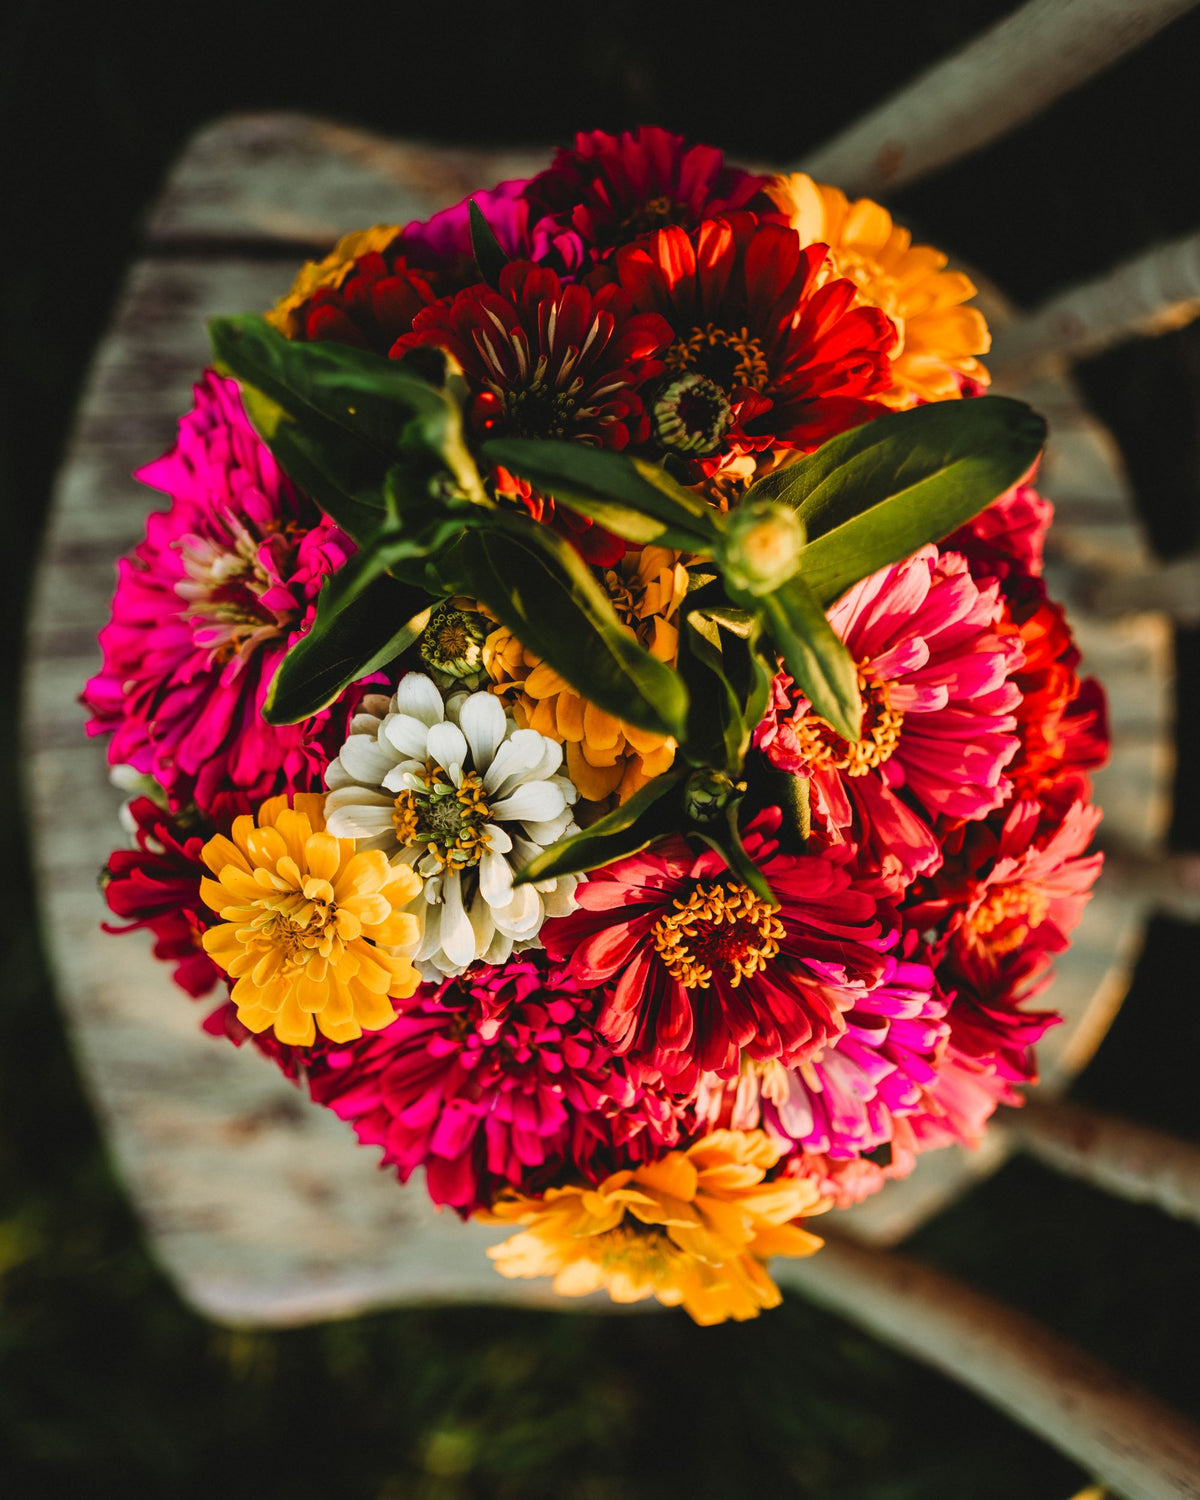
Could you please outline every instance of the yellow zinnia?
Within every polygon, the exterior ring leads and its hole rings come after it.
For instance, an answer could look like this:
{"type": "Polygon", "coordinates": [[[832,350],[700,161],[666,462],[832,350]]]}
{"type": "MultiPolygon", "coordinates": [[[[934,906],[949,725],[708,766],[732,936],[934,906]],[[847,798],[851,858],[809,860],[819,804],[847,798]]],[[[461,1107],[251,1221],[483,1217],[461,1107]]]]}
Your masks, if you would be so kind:
{"type": "Polygon", "coordinates": [[[395,1016],[392,999],[406,998],[416,990],[420,977],[408,958],[386,949],[414,950],[419,937],[417,918],[401,910],[421,890],[420,878],[409,868],[392,868],[380,850],[356,853],[353,839],[339,839],[325,831],[322,794],[296,794],[291,808],[285,795],[265,801],[256,815],[236,818],[230,839],[218,834],[204,845],[201,857],[217,879],[201,881],[201,898],[223,920],[204,934],[204,950],[236,981],[231,992],[240,1022],[256,1033],[273,1028],[278,1041],[303,1047],[314,1043],[317,1025],[329,1040],[344,1042],[389,1025],[395,1016]]]}
{"type": "Polygon", "coordinates": [[[986,386],[991,378],[976,356],[987,352],[991,341],[987,323],[978,309],[963,306],[977,291],[971,279],[961,272],[946,270],[948,256],[928,245],[912,245],[910,232],[894,223],[886,209],[867,198],[850,202],[838,188],[817,183],[802,172],[775,179],[768,191],[806,244],[825,243],[829,248],[831,274],[854,281],[864,302],[882,309],[897,324],[901,342],[892,357],[894,386],[881,400],[900,409],[922,400],[935,401],[960,397],[959,375],[986,386]]]}
{"type": "Polygon", "coordinates": [[[764,1260],[776,1255],[809,1256],[824,1243],[792,1222],[800,1216],[822,1212],[828,1206],[810,1180],[787,1178],[764,1181],[781,1152],[764,1132],[719,1130],[657,1162],[614,1173],[597,1186],[575,1185],[548,1189],[541,1199],[509,1192],[479,1217],[485,1222],[525,1225],[524,1230],[487,1252],[507,1277],[553,1276],[555,1293],[578,1297],[604,1287],[616,1302],[634,1302],[653,1296],[666,1306],[681,1306],[701,1325],[748,1319],[781,1302],[781,1294],[765,1269],[764,1260]]]}
{"type": "Polygon", "coordinates": [[[342,237],[331,252],[320,261],[309,261],[302,267],[288,293],[266,315],[266,320],[287,338],[299,336],[300,327],[295,317],[296,312],[322,287],[337,288],[343,283],[359,258],[371,251],[385,252],[401,234],[401,226],[377,225],[372,227],[352,232],[342,237]]]}
{"type": "MultiPolygon", "coordinates": [[[[672,765],[677,745],[673,739],[626,723],[587,701],[541,658],[523,646],[507,627],[498,627],[484,643],[483,660],[495,692],[509,704],[519,727],[533,729],[564,746],[568,776],[583,799],[601,803],[615,793],[620,803],[672,765]]],[[[677,551],[649,546],[625,556],[602,580],[618,615],[645,648],[660,661],[674,666],[678,651],[678,632],[674,620],[688,587],[688,575],[677,551]]]]}

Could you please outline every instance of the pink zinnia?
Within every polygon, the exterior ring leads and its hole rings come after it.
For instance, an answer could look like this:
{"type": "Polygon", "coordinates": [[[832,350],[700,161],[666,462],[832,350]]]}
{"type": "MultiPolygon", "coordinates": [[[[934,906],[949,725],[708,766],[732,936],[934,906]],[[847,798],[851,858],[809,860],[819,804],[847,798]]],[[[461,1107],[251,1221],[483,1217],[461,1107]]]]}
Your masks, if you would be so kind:
{"type": "Polygon", "coordinates": [[[86,686],[82,699],[93,714],[89,733],[111,733],[109,763],[130,765],[162,784],[174,808],[192,801],[207,809],[222,791],[241,791],[257,801],[279,791],[319,788],[324,768],[340,746],[355,694],[299,725],[272,727],[260,715],[267,689],[287,650],[311,619],[320,585],[354,552],[350,540],[293,487],[248,422],[236,384],[209,371],[195,388],[195,407],[180,423],[176,447],[135,476],[172,497],[169,509],[148,516],[146,538],[120,565],[111,621],[99,634],[104,667],[86,686]]]}
{"type": "Polygon", "coordinates": [[[658,127],[646,126],[615,136],[602,131],[577,133],[573,147],[558,149],[551,166],[533,178],[525,188],[525,197],[534,205],[535,213],[574,227],[592,256],[599,259],[613,249],[655,229],[674,224],[692,230],[704,219],[751,206],[781,220],[763,191],[771,179],[728,166],[719,149],[691,143],[658,127]]]}
{"type": "Polygon", "coordinates": [[[593,872],[575,894],[580,910],[546,923],[540,935],[549,954],[567,965],[580,984],[603,987],[603,1002],[596,1024],[617,1051],[662,1075],[673,1089],[693,1089],[703,1071],[735,1078],[744,1048],[750,1059],[798,1063],[820,1051],[846,1030],[848,1012],[891,971],[886,954],[896,940],[892,912],[855,884],[846,849],[799,856],[780,852],[773,837],[782,822],[778,807],[762,812],[745,832],[745,845],[781,905],[775,911],[738,881],[715,851],[696,852],[680,837],[666,839],[643,852],[593,872]]]}
{"type": "Polygon", "coordinates": [[[553,973],[543,956],[523,955],[497,968],[481,968],[432,992],[427,986],[390,1027],[342,1050],[327,1049],[323,1066],[311,1071],[312,1096],[352,1123],[361,1142],[383,1146],[383,1158],[405,1182],[421,1166],[432,1199],[465,1215],[491,1203],[504,1186],[536,1193],[566,1167],[597,1179],[625,1165],[667,1149],[679,1139],[679,1121],[665,1097],[647,1088],[637,1070],[617,1058],[592,1023],[593,1000],[568,976],[553,973]]]}
{"type": "Polygon", "coordinates": [[[1011,790],[1003,769],[1018,750],[1014,713],[1022,695],[1009,678],[1022,661],[1019,640],[996,632],[1001,606],[996,582],[978,586],[962,557],[929,546],[856,584],[828,611],[831,623],[857,663],[864,707],[862,740],[851,745],[818,716],[785,673],[775,680],[773,701],[754,739],[774,767],[809,778],[815,817],[832,838],[859,841],[897,889],[919,872],[935,868],[941,856],[933,824],[938,819],[976,819],[1001,803],[1011,790]]]}
{"type": "Polygon", "coordinates": [[[712,1123],[745,1130],[762,1127],[794,1155],[798,1150],[848,1162],[892,1140],[895,1120],[922,1107],[924,1089],[933,1082],[949,1028],[945,1020],[947,999],[934,988],[932,972],[926,964],[900,961],[877,987],[863,995],[845,1015],[846,1029],[833,1043],[806,1063],[789,1069],[779,1063],[745,1064],[737,1081],[702,1090],[712,1123]]]}
{"type": "Polygon", "coordinates": [[[966,557],[976,578],[1040,577],[1042,573],[1044,542],[1054,514],[1052,503],[1040,495],[1031,483],[1023,483],[1007,491],[944,541],[943,550],[956,552],[966,557]]]}

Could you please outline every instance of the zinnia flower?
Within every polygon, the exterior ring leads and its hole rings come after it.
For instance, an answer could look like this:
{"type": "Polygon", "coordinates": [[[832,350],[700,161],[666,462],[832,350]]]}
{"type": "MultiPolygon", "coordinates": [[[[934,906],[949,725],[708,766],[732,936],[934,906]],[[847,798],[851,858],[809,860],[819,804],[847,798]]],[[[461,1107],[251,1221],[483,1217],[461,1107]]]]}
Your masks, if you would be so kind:
{"type": "Polygon", "coordinates": [[[287,295],[267,314],[267,320],[288,338],[306,341],[333,341],[385,355],[398,337],[410,331],[415,314],[442,295],[427,275],[409,265],[401,251],[401,229],[384,225],[346,235],[323,261],[305,265],[287,295]]]}
{"type": "Polygon", "coordinates": [[[941,860],[940,846],[932,825],[937,818],[973,819],[1001,803],[1011,790],[1002,770],[1018,750],[1013,712],[1020,703],[1020,691],[1009,678],[1021,662],[1019,642],[995,629],[1001,610],[996,582],[977,586],[963,558],[926,546],[909,558],[873,574],[849,590],[828,612],[831,624],[857,663],[864,708],[862,738],[849,744],[816,714],[785,673],[776,678],[773,701],[754,739],[776,768],[809,778],[815,813],[834,838],[853,838],[865,846],[896,888],[941,860]]]}
{"type": "Polygon", "coordinates": [[[933,1082],[948,1033],[946,997],[935,989],[932,971],[924,963],[898,962],[880,984],[860,998],[845,1016],[845,1031],[812,1059],[789,1069],[777,1060],[757,1062],[745,1057],[737,1080],[713,1081],[703,1088],[697,1112],[715,1124],[729,1124],[738,1129],[763,1128],[789,1155],[799,1151],[823,1154],[838,1160],[852,1160],[892,1140],[896,1119],[922,1108],[925,1088],[933,1082]]]}
{"type": "Polygon", "coordinates": [[[326,832],[321,795],[297,794],[290,808],[286,796],[269,799],[256,814],[235,818],[229,838],[219,834],[203,845],[202,858],[217,879],[202,881],[201,898],[222,920],[204,934],[204,950],[235,981],[232,991],[239,1021],[255,1033],[273,1028],[278,1041],[303,1047],[315,1041],[316,1028],[333,1041],[346,1041],[390,1024],[394,1016],[393,1000],[412,995],[420,979],[408,958],[419,936],[418,923],[402,909],[420,889],[417,877],[408,869],[392,869],[379,851],[355,852],[353,843],[326,832]]]}
{"type": "Polygon", "coordinates": [[[660,1153],[679,1139],[679,1121],[666,1097],[645,1085],[636,1068],[615,1056],[592,1024],[593,1001],[567,976],[552,971],[543,956],[518,956],[497,968],[479,968],[433,993],[423,990],[385,1030],[326,1057],[309,1082],[313,1097],[352,1123],[361,1142],[382,1146],[384,1162],[395,1166],[402,1182],[421,1166],[431,1198],[465,1215],[490,1204],[505,1186],[535,1193],[560,1175],[581,1172],[593,1181],[617,1164],[660,1153]]]}
{"type": "MultiPolygon", "coordinates": [[[[498,627],[484,642],[483,661],[496,691],[510,707],[517,722],[565,746],[567,773],[583,799],[600,804],[614,794],[622,802],[673,763],[676,747],[674,739],[623,722],[590,703],[505,627],[498,627]]],[[[648,651],[666,665],[675,665],[678,648],[677,612],[688,588],[688,573],[675,551],[649,546],[629,554],[604,574],[603,583],[619,616],[648,651]]]]}
{"type": "Polygon", "coordinates": [[[620,251],[593,276],[619,280],[640,310],[662,314],[674,331],[665,359],[670,374],[700,374],[737,419],[723,439],[727,453],[758,451],[772,446],[810,451],[835,434],[870,419],[884,409],[868,399],[891,388],[889,353],[897,338],[893,323],[881,310],[857,305],[857,290],[850,281],[826,279],[824,246],[802,247],[798,234],[783,225],[763,222],[750,212],[705,221],[692,232],[670,227],[620,251]]]}
{"type": "Polygon", "coordinates": [[[331,832],[414,870],[420,882],[409,908],[421,927],[416,959],[427,979],[459,974],[476,961],[501,964],[513,950],[535,945],[545,917],[571,911],[577,875],[513,887],[513,876],[545,848],[576,828],[570,810],[578,795],[571,781],[557,773],[563,759],[561,746],[533,730],[518,728],[491,693],[453,694],[445,701],[430,677],[409,672],[390,701],[372,694],[351,724],[352,733],[328,769],[326,814],[331,832]]]}
{"type": "Polygon", "coordinates": [[[256,802],[275,791],[312,788],[342,738],[358,688],[330,708],[295,726],[268,726],[261,713],[269,685],[286,652],[310,622],[321,585],[354,551],[351,541],[292,486],[246,418],[237,385],[209,371],[195,388],[196,406],[180,423],[177,444],[166,456],[138,472],[138,479],[172,496],[168,511],[149,515],[146,538],[121,564],[111,620],[99,634],[105,665],[84,689],[83,700],[93,714],[88,733],[111,733],[109,764],[128,764],[159,782],[175,808],[194,802],[205,811],[222,791],[241,791],[256,802]]]}
{"type": "Polygon", "coordinates": [[[822,1241],[797,1225],[796,1219],[823,1209],[816,1187],[802,1179],[764,1179],[779,1158],[779,1149],[761,1132],[715,1131],[684,1151],[671,1152],[660,1161],[616,1172],[594,1187],[574,1184],[547,1190],[543,1198],[505,1193],[482,1219],[487,1223],[520,1224],[524,1230],[488,1251],[501,1274],[510,1277],[553,1276],[556,1294],[579,1297],[604,1287],[616,1303],[636,1302],[652,1296],[666,1306],[682,1306],[700,1325],[753,1318],[763,1309],[779,1305],[782,1297],[763,1264],[772,1256],[804,1257],[820,1249],[822,1241]]]}
{"type": "Polygon", "coordinates": [[[204,931],[213,923],[212,915],[200,898],[200,883],[205,872],[201,856],[204,836],[189,830],[150,798],[141,796],[129,802],[127,814],[134,828],[135,849],[113,851],[102,875],[102,892],[111,911],[126,922],[121,926],[103,923],[105,932],[118,933],[147,929],[154,935],[153,957],[174,965],[173,981],[194,999],[213,990],[222,972],[201,946],[204,931]]]}
{"type": "Polygon", "coordinates": [[[854,883],[846,848],[802,856],[780,853],[772,837],[782,822],[778,807],[761,813],[745,832],[745,844],[780,904],[775,910],[732,875],[715,851],[694,852],[681,837],[667,838],[643,852],[594,871],[576,894],[580,911],[546,925],[542,935],[546,950],[584,984],[602,987],[604,999],[596,1024],[617,1051],[658,1072],[678,1091],[693,1089],[702,1071],[735,1078],[743,1049],[753,1059],[799,1063],[821,1051],[846,1030],[846,1014],[892,970],[885,955],[896,939],[892,913],[854,883]]]}
{"type": "Polygon", "coordinates": [[[470,208],[473,203],[482,214],[503,252],[511,260],[533,260],[567,276],[579,269],[586,256],[579,235],[539,211],[524,194],[529,182],[519,179],[502,182],[492,189],[476,191],[459,203],[435,214],[427,221],[408,224],[398,242],[409,264],[430,273],[444,296],[480,281],[471,237],[470,208]]]}
{"type": "MultiPolygon", "coordinates": [[[[655,313],[636,313],[627,294],[614,285],[590,291],[526,260],[506,264],[495,289],[481,282],[423,311],[414,320],[412,333],[397,340],[391,352],[397,358],[422,344],[447,349],[461,366],[474,392],[468,416],[477,437],[567,438],[589,445],[618,449],[643,442],[650,431],[639,388],[663,369],[661,356],[672,336],[670,326],[655,313]]],[[[567,532],[591,561],[610,561],[622,554],[625,544],[567,514],[567,532]]],[[[502,470],[496,488],[547,522],[555,517],[554,502],[502,470]]]]}
{"type": "Polygon", "coordinates": [[[763,192],[771,179],[725,165],[721,152],[710,146],[691,143],[658,127],[645,126],[615,136],[601,131],[577,133],[573,147],[558,149],[550,167],[532,178],[523,192],[538,213],[575,228],[590,254],[597,259],[648,232],[673,224],[691,230],[705,219],[750,206],[771,212],[763,192]]]}
{"type": "Polygon", "coordinates": [[[948,256],[930,246],[912,244],[910,231],[894,224],[887,210],[867,198],[850,202],[838,188],[816,183],[802,172],[775,179],[767,191],[805,243],[827,246],[831,275],[847,278],[857,286],[862,303],[882,309],[894,322],[900,337],[892,356],[893,386],[880,398],[890,406],[903,408],[925,401],[959,398],[964,380],[986,387],[991,377],[976,356],[987,352],[992,341],[982,312],[962,305],[976,294],[976,287],[963,272],[946,270],[948,256]]]}

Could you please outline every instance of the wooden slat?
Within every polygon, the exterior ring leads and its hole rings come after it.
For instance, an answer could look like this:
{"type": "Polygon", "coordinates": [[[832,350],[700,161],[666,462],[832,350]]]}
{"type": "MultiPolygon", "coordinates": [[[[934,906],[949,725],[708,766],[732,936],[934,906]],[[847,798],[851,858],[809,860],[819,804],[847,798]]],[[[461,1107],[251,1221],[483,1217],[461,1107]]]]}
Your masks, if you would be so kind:
{"type": "Polygon", "coordinates": [[[1027,372],[1048,361],[1055,365],[1098,352],[1134,336],[1158,334],[1183,326],[1200,314],[1200,231],[1151,249],[1086,283],[1060,293],[1030,315],[1020,318],[996,336],[988,363],[994,375],[1002,381],[1027,372]]]}
{"type": "Polygon", "coordinates": [[[819,181],[835,183],[851,194],[886,195],[999,139],[1144,42],[1193,5],[1196,0],[1032,0],[953,55],[934,66],[836,138],[808,155],[802,167],[819,181]]]}
{"type": "Polygon", "coordinates": [[[1132,1500],[1196,1500],[1200,1495],[1200,1433],[1182,1417],[1098,1361],[1021,1314],[916,1261],[833,1241],[810,1260],[783,1263],[777,1268],[780,1280],[888,1343],[951,1376],[1060,1449],[1087,1471],[1132,1500]]]}
{"type": "Polygon", "coordinates": [[[1081,1179],[1114,1196],[1134,1202],[1150,1204],[1174,1216],[1200,1223],[1200,1145],[1174,1138],[1162,1132],[1069,1102],[1034,1099],[1021,1111],[1005,1111],[997,1125],[1012,1135],[1020,1146],[1057,1171],[1081,1179]]]}

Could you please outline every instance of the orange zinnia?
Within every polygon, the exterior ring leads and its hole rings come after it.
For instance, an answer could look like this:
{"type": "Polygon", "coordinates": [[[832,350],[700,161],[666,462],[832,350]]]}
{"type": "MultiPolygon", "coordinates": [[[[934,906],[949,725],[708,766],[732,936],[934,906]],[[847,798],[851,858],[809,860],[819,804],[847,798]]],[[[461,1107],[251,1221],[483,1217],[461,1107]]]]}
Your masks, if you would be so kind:
{"type": "Polygon", "coordinates": [[[201,858],[217,878],[201,880],[201,898],[223,920],[204,934],[203,949],[235,981],[232,992],[239,1020],[255,1033],[272,1029],[282,1043],[307,1047],[315,1041],[317,1026],[328,1039],[342,1043],[388,1026],[396,1015],[391,1001],[412,995],[420,979],[409,958],[386,950],[414,949],[419,937],[417,919],[401,909],[420,893],[421,880],[410,868],[391,868],[381,850],[355,852],[355,842],[326,833],[321,794],[296,794],[291,808],[285,795],[267,800],[254,816],[235,819],[231,839],[218,834],[204,845],[201,858]]]}
{"type": "Polygon", "coordinates": [[[824,1243],[792,1221],[828,1207],[811,1180],[796,1178],[763,1179],[779,1159],[780,1149],[765,1133],[719,1130],[657,1162],[614,1173],[599,1184],[551,1188],[540,1198],[513,1193],[502,1195],[490,1211],[478,1215],[485,1223],[517,1223],[525,1229],[487,1252],[507,1277],[553,1276],[555,1293],[578,1297],[604,1287],[616,1302],[636,1302],[652,1296],[666,1306],[682,1306],[700,1325],[753,1318],[782,1299],[764,1265],[774,1255],[801,1257],[813,1254],[824,1243]]]}
{"type": "Polygon", "coordinates": [[[767,190],[806,244],[827,244],[832,275],[850,279],[858,288],[862,302],[882,309],[896,324],[902,342],[892,356],[893,388],[878,399],[895,408],[910,407],[920,400],[937,401],[961,396],[960,376],[986,386],[991,378],[977,357],[990,349],[990,333],[981,311],[961,305],[977,294],[973,282],[963,272],[946,270],[948,256],[928,245],[912,245],[911,232],[895,224],[886,209],[869,199],[850,200],[836,187],[817,183],[802,172],[778,178],[767,190]]]}

